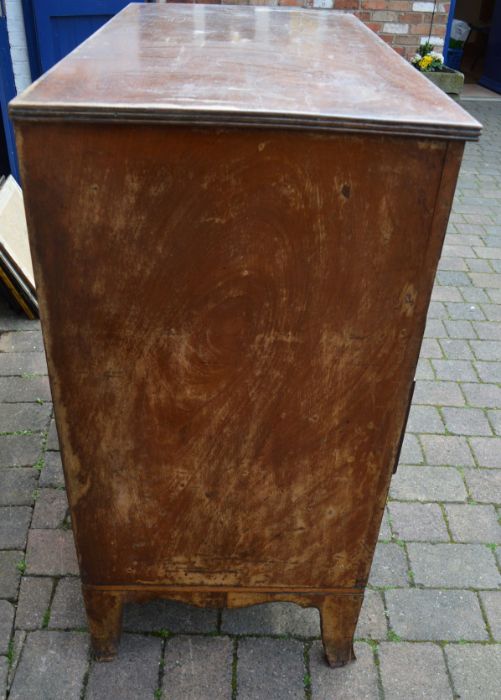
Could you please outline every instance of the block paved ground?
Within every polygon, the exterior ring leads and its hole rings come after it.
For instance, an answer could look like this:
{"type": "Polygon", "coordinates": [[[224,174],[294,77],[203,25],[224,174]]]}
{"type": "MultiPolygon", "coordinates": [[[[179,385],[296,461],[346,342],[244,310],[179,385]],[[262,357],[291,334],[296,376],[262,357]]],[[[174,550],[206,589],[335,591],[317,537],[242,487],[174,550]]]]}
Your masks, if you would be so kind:
{"type": "Polygon", "coordinates": [[[394,478],[357,635],[357,662],[341,670],[330,670],[322,659],[317,612],[281,603],[236,611],[199,610],[165,602],[127,608],[121,651],[115,662],[101,666],[91,660],[79,585],[39,325],[0,307],[0,611],[0,696],[15,700],[133,700],[160,698],[172,700],[342,700],[385,699],[411,700],[415,698],[488,700],[500,697],[501,677],[501,272],[501,102],[467,103],[467,107],[486,125],[480,144],[468,144],[429,315],[417,376],[417,386],[398,472],[394,478]]]}

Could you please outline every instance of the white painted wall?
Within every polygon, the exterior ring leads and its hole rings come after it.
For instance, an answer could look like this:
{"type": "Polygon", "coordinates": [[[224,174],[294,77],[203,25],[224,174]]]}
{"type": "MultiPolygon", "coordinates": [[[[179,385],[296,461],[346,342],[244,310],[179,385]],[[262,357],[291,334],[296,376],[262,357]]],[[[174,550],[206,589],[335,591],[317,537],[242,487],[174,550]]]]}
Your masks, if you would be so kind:
{"type": "Polygon", "coordinates": [[[7,28],[11,52],[14,76],[17,92],[20,93],[32,82],[29,61],[22,5],[21,0],[6,0],[5,4],[6,8],[7,28]]]}

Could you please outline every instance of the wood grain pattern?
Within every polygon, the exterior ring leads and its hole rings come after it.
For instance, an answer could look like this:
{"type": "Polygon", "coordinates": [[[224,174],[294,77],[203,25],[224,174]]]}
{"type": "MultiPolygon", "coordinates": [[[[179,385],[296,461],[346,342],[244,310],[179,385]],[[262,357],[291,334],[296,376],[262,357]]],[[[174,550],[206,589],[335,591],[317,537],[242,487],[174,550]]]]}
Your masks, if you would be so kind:
{"type": "Polygon", "coordinates": [[[397,54],[353,15],[328,11],[282,8],[176,4],[131,4],[11,104],[11,115],[26,119],[97,120],[253,126],[368,132],[435,136],[450,139],[478,139],[481,125],[397,54]]]}
{"type": "Polygon", "coordinates": [[[420,346],[427,309],[462,152],[462,144],[443,141],[283,131],[67,123],[19,122],[17,132],[31,243],[53,397],[79,561],[95,649],[103,659],[115,652],[123,601],[163,596],[202,605],[247,605],[273,600],[289,600],[320,608],[327,656],[333,666],[352,659],[352,638],[374,550],[420,346]]]}

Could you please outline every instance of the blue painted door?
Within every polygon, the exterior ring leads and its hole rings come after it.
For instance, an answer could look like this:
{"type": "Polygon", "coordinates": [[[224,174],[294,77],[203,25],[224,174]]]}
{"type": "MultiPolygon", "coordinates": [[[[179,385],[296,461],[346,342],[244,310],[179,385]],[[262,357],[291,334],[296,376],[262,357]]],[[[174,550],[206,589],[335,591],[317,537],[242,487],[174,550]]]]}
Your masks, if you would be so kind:
{"type": "Polygon", "coordinates": [[[5,176],[11,173],[19,180],[18,169],[16,152],[12,125],[8,117],[8,103],[15,95],[15,88],[13,71],[10,53],[10,46],[7,31],[5,7],[4,1],[0,0],[0,176],[5,176]]]}
{"type": "Polygon", "coordinates": [[[31,0],[33,14],[40,67],[42,73],[46,71],[81,43],[98,29],[114,15],[128,5],[131,0],[31,0]]]}

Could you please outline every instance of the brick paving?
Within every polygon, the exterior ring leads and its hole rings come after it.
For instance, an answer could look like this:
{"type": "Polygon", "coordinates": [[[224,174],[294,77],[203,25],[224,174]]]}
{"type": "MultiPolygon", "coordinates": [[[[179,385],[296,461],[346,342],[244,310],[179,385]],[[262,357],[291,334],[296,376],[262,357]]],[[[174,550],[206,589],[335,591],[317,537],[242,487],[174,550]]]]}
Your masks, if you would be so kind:
{"type": "Polygon", "coordinates": [[[468,144],[430,311],[417,374],[417,385],[399,469],[395,476],[357,632],[357,662],[341,670],[329,670],[322,657],[318,612],[280,603],[229,611],[202,610],[163,601],[127,607],[119,657],[107,666],[93,663],[91,656],[67,511],[66,497],[39,326],[0,306],[0,700],[73,700],[165,698],[171,700],[349,700],[410,700],[414,698],[490,700],[499,697],[501,673],[501,210],[501,102],[467,102],[467,107],[486,125],[480,144],[468,144]]]}

